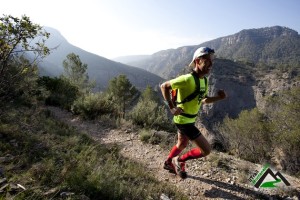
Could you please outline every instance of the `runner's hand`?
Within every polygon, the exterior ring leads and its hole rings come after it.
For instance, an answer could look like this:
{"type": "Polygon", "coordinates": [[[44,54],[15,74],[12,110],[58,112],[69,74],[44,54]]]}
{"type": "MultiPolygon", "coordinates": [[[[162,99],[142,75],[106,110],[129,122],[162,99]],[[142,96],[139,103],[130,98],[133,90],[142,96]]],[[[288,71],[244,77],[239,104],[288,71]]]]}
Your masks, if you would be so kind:
{"type": "Polygon", "coordinates": [[[178,107],[176,107],[171,109],[170,108],[171,113],[176,116],[177,115],[179,115],[184,112],[182,108],[178,107]]]}
{"type": "Polygon", "coordinates": [[[218,93],[217,93],[219,98],[221,99],[225,99],[226,97],[226,92],[225,94],[224,90],[219,90],[218,93]]]}

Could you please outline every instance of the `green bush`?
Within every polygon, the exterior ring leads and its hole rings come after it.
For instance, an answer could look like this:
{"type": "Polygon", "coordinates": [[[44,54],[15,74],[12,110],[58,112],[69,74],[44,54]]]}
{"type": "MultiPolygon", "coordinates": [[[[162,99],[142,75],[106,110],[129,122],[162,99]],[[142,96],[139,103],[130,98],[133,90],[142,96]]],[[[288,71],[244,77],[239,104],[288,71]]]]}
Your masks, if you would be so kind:
{"type": "Polygon", "coordinates": [[[36,94],[38,90],[36,81],[38,78],[38,70],[36,65],[30,66],[29,68],[29,61],[21,56],[18,61],[23,63],[22,65],[12,61],[8,69],[1,75],[0,80],[0,106],[4,106],[8,102],[13,102],[25,105],[31,105],[36,103],[36,94]]]}
{"type": "Polygon", "coordinates": [[[141,142],[148,143],[154,145],[158,145],[163,148],[170,148],[169,145],[172,144],[173,144],[174,134],[169,133],[164,131],[158,131],[146,129],[142,129],[139,134],[141,142]]]}
{"type": "Polygon", "coordinates": [[[254,162],[262,163],[263,161],[272,162],[276,165],[278,165],[284,170],[292,174],[299,176],[300,166],[300,125],[299,121],[300,117],[300,87],[294,87],[294,88],[280,92],[273,96],[269,97],[263,114],[259,112],[257,108],[250,111],[242,111],[237,119],[225,118],[219,130],[225,137],[229,146],[229,151],[244,159],[254,162]]]}
{"type": "Polygon", "coordinates": [[[144,129],[143,128],[139,134],[140,138],[141,141],[145,143],[149,143],[149,141],[152,135],[151,131],[144,129]]]}
{"type": "Polygon", "coordinates": [[[274,157],[279,161],[279,163],[283,169],[293,174],[298,173],[299,177],[300,165],[300,125],[299,121],[300,117],[300,87],[296,87],[292,89],[284,91],[280,93],[276,96],[269,99],[267,105],[268,109],[268,116],[270,119],[270,124],[271,130],[273,137],[272,136],[273,145],[276,150],[276,153],[274,153],[274,157]]]}
{"type": "Polygon", "coordinates": [[[109,114],[116,115],[114,114],[116,110],[114,106],[114,105],[104,93],[92,93],[76,100],[73,105],[72,107],[72,111],[76,114],[78,114],[87,119],[94,119],[100,116],[109,114]]]}
{"type": "Polygon", "coordinates": [[[156,102],[149,100],[142,100],[137,103],[137,104],[133,109],[130,114],[130,118],[132,119],[133,123],[140,126],[144,128],[156,129],[159,130],[174,131],[175,129],[174,124],[169,119],[167,115],[167,112],[164,106],[159,106],[156,102]]]}
{"type": "Polygon", "coordinates": [[[148,86],[147,87],[143,92],[136,106],[131,110],[130,115],[129,115],[133,123],[133,124],[149,129],[153,129],[169,131],[175,131],[175,127],[174,125],[168,117],[167,112],[164,106],[159,105],[159,99],[156,91],[153,90],[152,87],[148,86]]]}
{"type": "Polygon", "coordinates": [[[70,110],[71,106],[73,103],[77,98],[79,94],[78,88],[73,85],[70,84],[67,80],[60,78],[54,77],[56,78],[44,77],[46,76],[39,78],[38,83],[38,85],[44,87],[50,93],[45,97],[45,101],[46,105],[58,106],[66,109],[70,110]]]}
{"type": "Polygon", "coordinates": [[[221,126],[220,131],[225,137],[229,145],[229,151],[232,153],[237,155],[243,159],[248,160],[254,162],[260,162],[264,161],[269,160],[271,155],[272,149],[272,145],[270,136],[269,132],[267,128],[268,127],[263,114],[258,111],[258,109],[254,109],[250,111],[242,111],[237,119],[231,119],[227,117],[224,120],[221,126]]]}
{"type": "Polygon", "coordinates": [[[290,131],[289,133],[285,132],[286,133],[280,133],[274,137],[274,145],[275,143],[278,149],[279,147],[279,151],[281,151],[282,155],[275,155],[279,161],[282,168],[287,171],[300,177],[300,148],[299,150],[300,144],[300,132],[298,131],[290,131]]]}

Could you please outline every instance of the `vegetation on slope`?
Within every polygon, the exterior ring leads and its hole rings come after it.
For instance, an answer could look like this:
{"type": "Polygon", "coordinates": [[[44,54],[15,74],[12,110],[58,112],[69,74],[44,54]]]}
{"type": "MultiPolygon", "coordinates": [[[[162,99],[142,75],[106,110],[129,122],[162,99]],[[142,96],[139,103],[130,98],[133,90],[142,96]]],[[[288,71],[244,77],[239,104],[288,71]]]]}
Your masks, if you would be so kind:
{"type": "Polygon", "coordinates": [[[258,163],[268,162],[273,163],[289,173],[299,176],[300,166],[300,148],[300,124],[298,120],[300,117],[300,90],[299,86],[287,91],[283,91],[276,96],[269,97],[265,112],[261,112],[257,108],[247,111],[248,110],[242,111],[237,119],[225,118],[223,123],[220,128],[221,133],[227,138],[228,144],[228,151],[246,160],[258,163]]]}
{"type": "Polygon", "coordinates": [[[74,193],[71,199],[80,199],[83,195],[92,199],[143,199],[152,198],[157,199],[163,193],[176,199],[185,198],[176,189],[164,184],[160,183],[144,171],[144,167],[139,164],[124,158],[118,153],[118,145],[106,146],[95,142],[86,134],[77,132],[72,128],[63,123],[54,119],[49,111],[40,107],[35,109],[23,107],[12,107],[0,117],[0,152],[3,157],[1,165],[4,167],[2,175],[11,183],[19,184],[28,189],[18,193],[10,188],[6,188],[6,192],[0,194],[0,198],[11,197],[15,199],[42,199],[59,198],[63,192],[74,193]]]}

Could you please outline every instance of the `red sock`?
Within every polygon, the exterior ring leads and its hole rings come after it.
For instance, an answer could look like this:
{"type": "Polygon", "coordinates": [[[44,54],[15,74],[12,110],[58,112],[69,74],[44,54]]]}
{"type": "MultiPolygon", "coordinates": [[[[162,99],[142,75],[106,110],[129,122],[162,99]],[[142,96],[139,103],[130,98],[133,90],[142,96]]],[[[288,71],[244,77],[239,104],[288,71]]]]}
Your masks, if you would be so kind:
{"type": "Polygon", "coordinates": [[[198,148],[194,148],[192,149],[185,154],[180,157],[179,161],[184,162],[191,159],[196,159],[204,156],[201,154],[201,150],[198,148]]]}
{"type": "Polygon", "coordinates": [[[174,145],[170,152],[170,153],[167,160],[169,161],[174,157],[175,157],[180,154],[182,150],[178,149],[176,145],[174,145]]]}

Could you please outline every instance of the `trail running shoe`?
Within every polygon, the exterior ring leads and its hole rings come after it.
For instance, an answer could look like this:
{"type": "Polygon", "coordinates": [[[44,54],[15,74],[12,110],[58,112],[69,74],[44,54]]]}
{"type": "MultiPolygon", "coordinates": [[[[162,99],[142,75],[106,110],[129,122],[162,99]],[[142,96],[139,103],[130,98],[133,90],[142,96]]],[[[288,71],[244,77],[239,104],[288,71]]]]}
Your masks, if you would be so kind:
{"type": "Polygon", "coordinates": [[[176,174],[180,176],[183,179],[187,178],[187,174],[185,170],[185,162],[179,162],[178,159],[180,157],[176,156],[178,157],[174,157],[172,160],[173,166],[174,164],[176,174]]]}
{"type": "Polygon", "coordinates": [[[173,164],[172,161],[165,161],[164,164],[163,168],[167,170],[171,173],[175,173],[176,175],[176,172],[173,164]]]}

